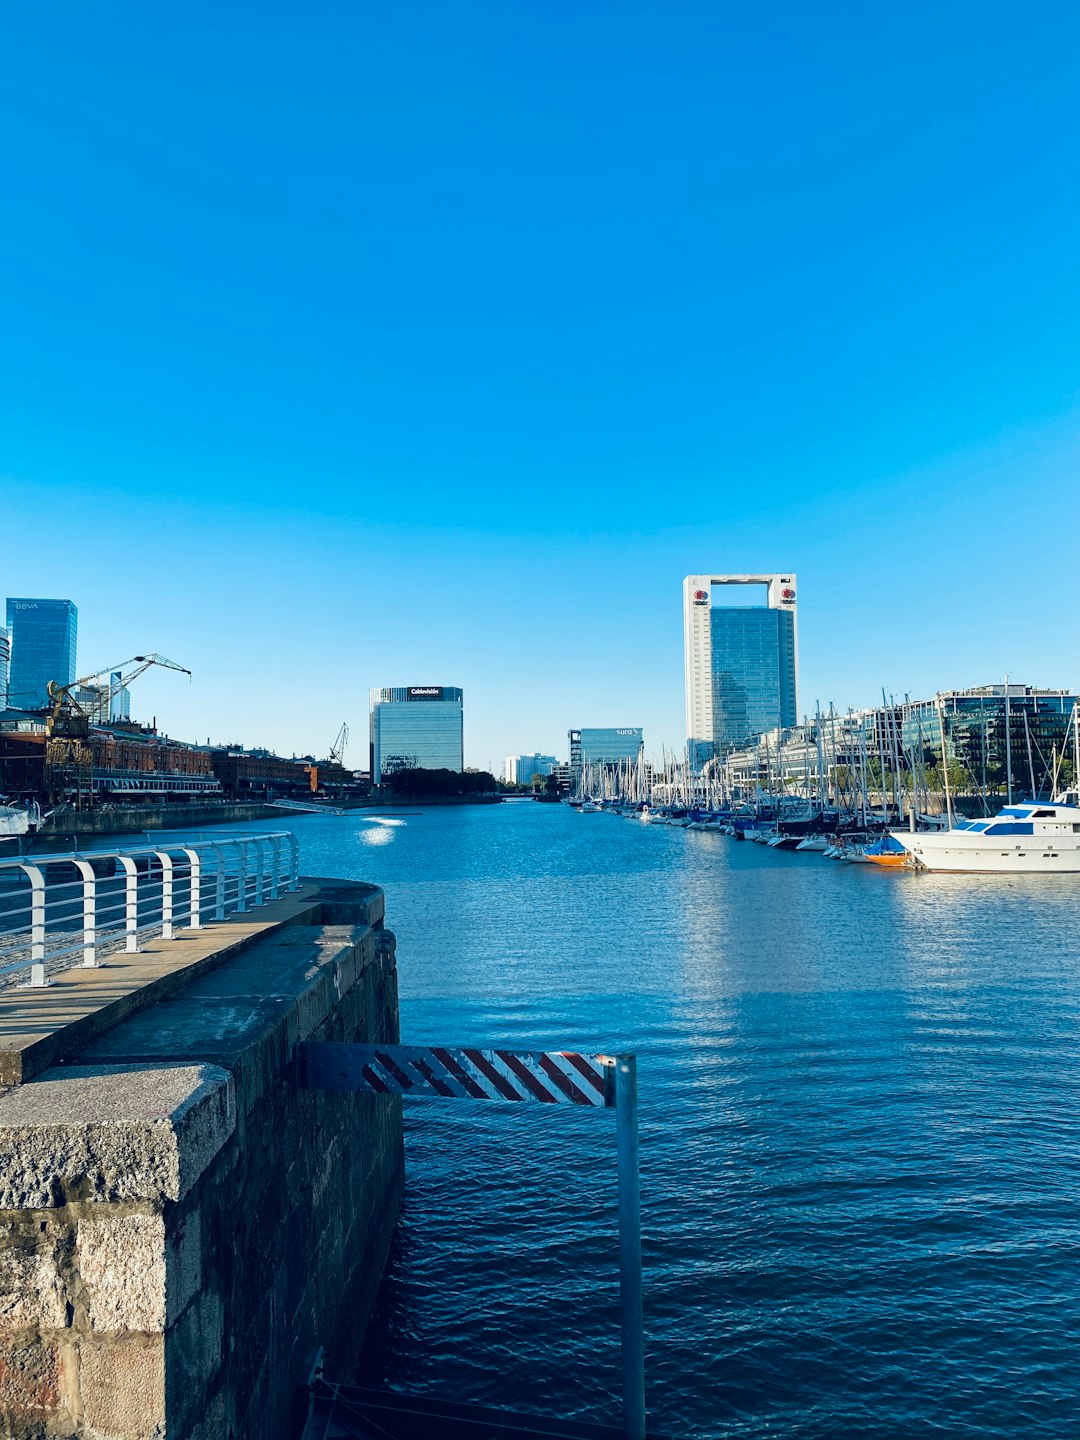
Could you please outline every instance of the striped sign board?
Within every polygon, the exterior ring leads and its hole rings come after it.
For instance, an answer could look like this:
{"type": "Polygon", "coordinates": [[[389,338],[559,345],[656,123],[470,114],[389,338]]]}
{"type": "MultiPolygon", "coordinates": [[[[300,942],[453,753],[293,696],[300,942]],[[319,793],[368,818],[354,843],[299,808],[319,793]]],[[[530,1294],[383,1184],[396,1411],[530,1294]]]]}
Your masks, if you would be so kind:
{"type": "Polygon", "coordinates": [[[615,1058],[570,1052],[530,1052],[468,1047],[430,1047],[329,1042],[307,1042],[299,1047],[303,1079],[308,1088],[416,1096],[538,1102],[602,1107],[615,1105],[615,1058]]]}

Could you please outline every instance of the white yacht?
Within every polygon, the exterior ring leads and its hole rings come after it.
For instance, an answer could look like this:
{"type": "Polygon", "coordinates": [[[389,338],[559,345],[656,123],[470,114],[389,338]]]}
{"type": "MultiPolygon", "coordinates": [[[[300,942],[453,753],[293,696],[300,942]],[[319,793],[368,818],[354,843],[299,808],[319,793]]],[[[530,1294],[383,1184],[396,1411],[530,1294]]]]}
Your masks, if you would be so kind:
{"type": "Polygon", "coordinates": [[[993,819],[955,820],[950,829],[934,832],[891,831],[893,838],[905,849],[917,867],[935,871],[1003,873],[1080,873],[1080,806],[1064,802],[1064,795],[1051,802],[1027,802],[1005,806],[993,819]]]}

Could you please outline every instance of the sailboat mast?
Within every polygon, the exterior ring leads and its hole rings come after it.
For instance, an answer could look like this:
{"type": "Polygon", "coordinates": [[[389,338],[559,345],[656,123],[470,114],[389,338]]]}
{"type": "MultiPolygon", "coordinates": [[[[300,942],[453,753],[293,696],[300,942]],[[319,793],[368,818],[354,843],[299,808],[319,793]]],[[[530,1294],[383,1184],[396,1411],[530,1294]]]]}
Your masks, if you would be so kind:
{"type": "Polygon", "coordinates": [[[1011,717],[1009,687],[1009,679],[1006,673],[1005,678],[1005,735],[1007,782],[1007,801],[1010,806],[1013,802],[1013,780],[1011,750],[1011,717]]]}
{"type": "Polygon", "coordinates": [[[1034,772],[1030,730],[1026,708],[1023,713],[1029,773],[1029,778],[1031,790],[1031,800],[1035,801],[1037,797],[1034,772]]]}
{"type": "Polygon", "coordinates": [[[951,831],[953,827],[953,815],[945,740],[944,714],[942,701],[940,693],[937,697],[937,703],[942,759],[942,769],[948,826],[951,831]]]}

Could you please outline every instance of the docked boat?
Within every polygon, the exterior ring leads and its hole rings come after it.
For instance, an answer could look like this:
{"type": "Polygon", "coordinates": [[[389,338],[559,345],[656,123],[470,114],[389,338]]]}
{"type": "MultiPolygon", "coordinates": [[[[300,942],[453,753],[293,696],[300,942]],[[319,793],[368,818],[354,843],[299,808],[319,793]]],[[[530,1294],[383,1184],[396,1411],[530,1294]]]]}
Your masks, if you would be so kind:
{"type": "Polygon", "coordinates": [[[916,866],[927,870],[975,873],[1080,873],[1080,806],[1054,801],[1007,805],[994,818],[978,820],[955,820],[950,828],[935,833],[892,831],[892,838],[904,848],[916,866]]]}
{"type": "Polygon", "coordinates": [[[27,807],[0,802],[0,838],[14,838],[34,833],[42,822],[43,817],[40,808],[33,800],[27,807]]]}
{"type": "Polygon", "coordinates": [[[876,843],[866,846],[861,853],[863,861],[884,868],[909,868],[912,864],[912,858],[904,847],[897,842],[891,834],[885,834],[880,837],[876,843]]]}

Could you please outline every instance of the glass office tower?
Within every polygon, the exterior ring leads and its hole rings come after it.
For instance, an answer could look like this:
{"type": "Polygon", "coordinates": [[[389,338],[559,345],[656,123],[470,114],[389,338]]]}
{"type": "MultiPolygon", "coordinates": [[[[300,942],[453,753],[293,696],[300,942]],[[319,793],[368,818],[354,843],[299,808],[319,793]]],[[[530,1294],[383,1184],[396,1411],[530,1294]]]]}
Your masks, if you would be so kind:
{"type": "Polygon", "coordinates": [[[76,678],[77,608],[71,600],[15,598],[7,600],[6,615],[11,651],[8,685],[8,707],[20,709],[38,709],[48,705],[47,685],[50,680],[69,686],[76,678]]]}
{"type": "Polygon", "coordinates": [[[797,633],[795,576],[788,575],[690,575],[684,582],[684,623],[688,757],[694,770],[760,733],[797,724],[797,633]],[[720,586],[751,587],[764,593],[762,604],[717,604],[717,593],[720,586]]]}
{"type": "Polygon", "coordinates": [[[8,631],[0,626],[0,710],[4,709],[7,704],[10,653],[10,648],[8,631]]]}
{"type": "Polygon", "coordinates": [[[572,729],[568,733],[569,762],[572,776],[580,777],[585,766],[614,766],[626,761],[636,763],[643,749],[643,727],[597,727],[593,728],[572,729]]]}
{"type": "Polygon", "coordinates": [[[447,769],[461,772],[463,768],[463,692],[460,688],[441,686],[386,687],[371,691],[370,729],[372,785],[381,784],[383,776],[405,769],[447,769]]]}

